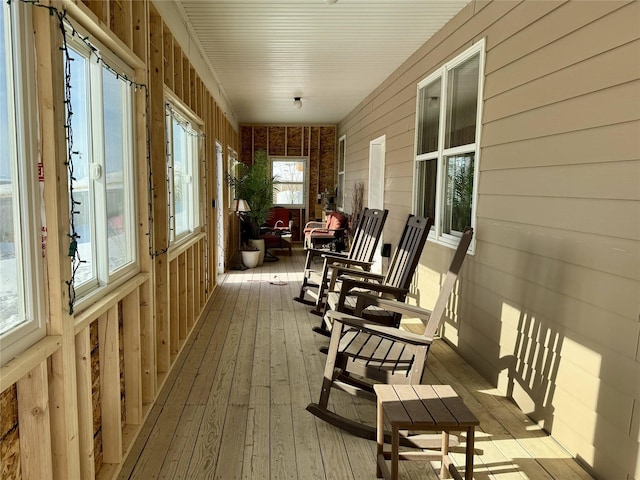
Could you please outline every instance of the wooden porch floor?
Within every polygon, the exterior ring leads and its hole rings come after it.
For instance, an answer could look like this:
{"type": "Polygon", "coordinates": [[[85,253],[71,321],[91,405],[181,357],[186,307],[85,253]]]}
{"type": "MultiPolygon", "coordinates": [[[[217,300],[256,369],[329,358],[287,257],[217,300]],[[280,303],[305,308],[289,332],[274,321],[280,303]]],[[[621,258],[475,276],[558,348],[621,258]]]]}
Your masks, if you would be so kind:
{"type": "MultiPolygon", "coordinates": [[[[307,307],[291,300],[298,292],[304,258],[302,250],[294,250],[293,256],[282,255],[279,262],[267,263],[256,269],[226,274],[208,306],[206,314],[183,349],[120,473],[119,479],[274,479],[375,479],[375,443],[351,436],[317,419],[305,410],[307,403],[318,400],[325,356],[317,350],[329,340],[313,333],[310,328],[320,322],[319,317],[309,314],[307,307]]],[[[564,449],[535,425],[511,402],[503,397],[442,341],[436,341],[428,358],[429,383],[451,384],[481,421],[476,437],[475,479],[591,479],[564,449]]],[[[335,411],[375,424],[375,405],[333,391],[331,398],[335,411]]],[[[407,479],[437,479],[434,467],[420,462],[401,462],[400,473],[407,479]]],[[[458,447],[455,462],[463,461],[463,449],[458,447]]]]}

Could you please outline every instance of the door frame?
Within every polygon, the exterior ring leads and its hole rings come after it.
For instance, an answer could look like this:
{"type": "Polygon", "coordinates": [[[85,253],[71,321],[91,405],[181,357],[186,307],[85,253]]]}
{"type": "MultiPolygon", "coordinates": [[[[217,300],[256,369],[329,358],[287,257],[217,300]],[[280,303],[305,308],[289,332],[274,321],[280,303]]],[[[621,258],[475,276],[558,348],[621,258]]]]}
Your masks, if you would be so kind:
{"type": "MultiPolygon", "coordinates": [[[[385,134],[370,141],[369,151],[368,185],[367,208],[375,208],[384,209],[385,171],[386,139],[385,134]]],[[[383,243],[383,236],[381,235],[379,244],[374,255],[374,264],[371,270],[378,273],[382,273],[382,261],[381,250],[383,243]]]]}

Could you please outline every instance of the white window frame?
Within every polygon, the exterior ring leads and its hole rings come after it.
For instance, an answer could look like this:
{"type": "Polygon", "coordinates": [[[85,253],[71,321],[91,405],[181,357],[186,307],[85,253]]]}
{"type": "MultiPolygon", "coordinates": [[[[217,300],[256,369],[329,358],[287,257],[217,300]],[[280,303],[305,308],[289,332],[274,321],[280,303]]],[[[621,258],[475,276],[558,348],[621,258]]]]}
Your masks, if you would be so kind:
{"type": "Polygon", "coordinates": [[[21,2],[2,3],[5,15],[5,37],[0,48],[6,48],[8,63],[13,63],[9,68],[8,90],[9,122],[15,126],[15,132],[9,132],[9,141],[13,141],[14,150],[17,154],[17,159],[12,166],[12,185],[15,178],[19,206],[14,213],[14,240],[17,232],[19,236],[14,249],[16,260],[18,288],[22,287],[18,310],[20,323],[0,335],[0,366],[4,364],[46,335],[45,302],[43,288],[44,270],[41,240],[41,212],[42,204],[39,197],[37,131],[38,119],[36,107],[35,56],[35,48],[32,32],[31,7],[21,2]]]}
{"type": "MultiPolygon", "coordinates": [[[[227,147],[227,171],[230,176],[235,177],[237,176],[236,169],[237,165],[239,164],[237,152],[231,147],[227,147]]],[[[230,209],[234,199],[235,192],[233,188],[229,187],[227,188],[228,196],[228,206],[230,209]]]]}
{"type": "MultiPolygon", "coordinates": [[[[453,248],[457,246],[460,236],[452,233],[443,233],[443,207],[446,184],[445,164],[447,157],[472,153],[474,154],[473,190],[471,214],[471,227],[476,228],[476,218],[480,156],[481,121],[482,117],[485,52],[485,39],[483,38],[471,47],[441,67],[419,82],[417,86],[414,162],[413,213],[417,212],[421,199],[417,198],[420,191],[418,169],[420,161],[437,160],[436,196],[434,225],[427,240],[453,248]],[[447,101],[448,97],[447,84],[449,72],[476,55],[479,55],[478,88],[475,133],[475,141],[470,144],[449,148],[445,148],[447,101]],[[441,78],[441,97],[438,137],[438,145],[435,151],[422,154],[418,153],[419,146],[420,110],[420,95],[421,89],[441,78]]],[[[475,236],[469,248],[469,254],[475,254],[475,236]]]]}
{"type": "MultiPolygon", "coordinates": [[[[92,49],[76,35],[67,32],[67,44],[88,60],[90,89],[88,93],[91,110],[88,114],[90,127],[89,134],[91,138],[88,147],[93,163],[101,171],[98,178],[89,180],[92,186],[90,190],[94,203],[92,212],[93,220],[93,260],[96,270],[96,277],[80,285],[75,285],[77,300],[76,310],[80,310],[86,305],[92,302],[96,295],[102,294],[105,287],[114,287],[139,272],[137,214],[129,214],[124,226],[130,233],[128,247],[132,257],[129,261],[110,273],[108,249],[107,191],[106,184],[105,152],[103,94],[102,75],[106,65],[96,60],[95,55],[99,55],[108,66],[127,78],[134,78],[134,70],[127,65],[100,43],[92,39],[92,49]]],[[[124,211],[138,212],[134,164],[136,163],[134,87],[130,85],[127,90],[124,141],[130,157],[123,160],[124,211]]],[[[82,33],[80,27],[75,28],[82,33]]],[[[89,37],[86,33],[82,37],[89,37]]]]}
{"type": "Polygon", "coordinates": [[[191,115],[174,100],[168,100],[166,104],[167,110],[166,122],[167,134],[167,168],[169,195],[169,234],[170,245],[182,242],[192,235],[199,232],[202,225],[202,209],[200,205],[200,159],[202,144],[200,140],[201,134],[201,128],[191,115]],[[179,124],[179,128],[184,129],[187,141],[187,182],[190,187],[188,193],[188,206],[187,226],[186,230],[176,234],[175,207],[175,188],[173,140],[174,118],[179,124]]]}
{"type": "Polygon", "coordinates": [[[308,200],[308,189],[307,185],[308,165],[308,158],[300,156],[274,156],[270,158],[271,175],[274,176],[274,164],[280,162],[302,162],[304,166],[303,178],[302,182],[286,182],[276,179],[274,186],[274,190],[280,186],[289,184],[294,185],[302,185],[302,203],[290,203],[274,202],[274,204],[283,207],[293,209],[299,209],[304,208],[308,200]]]}
{"type": "Polygon", "coordinates": [[[346,135],[342,135],[338,141],[337,170],[337,184],[338,188],[337,197],[337,210],[343,212],[344,210],[345,193],[346,185],[345,167],[346,161],[346,135]],[[340,184],[343,187],[340,189],[340,184]]]}

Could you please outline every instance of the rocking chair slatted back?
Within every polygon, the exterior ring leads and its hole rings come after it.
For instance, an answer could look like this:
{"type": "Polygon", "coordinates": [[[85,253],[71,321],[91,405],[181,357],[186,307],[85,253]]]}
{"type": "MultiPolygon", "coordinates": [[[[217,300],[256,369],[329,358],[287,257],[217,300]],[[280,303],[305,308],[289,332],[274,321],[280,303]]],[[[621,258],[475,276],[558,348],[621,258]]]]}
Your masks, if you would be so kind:
{"type": "Polygon", "coordinates": [[[398,245],[396,249],[383,284],[403,289],[408,289],[419,260],[430,229],[433,223],[432,218],[426,218],[410,215],[407,221],[398,245]]]}
{"type": "MultiPolygon", "coordinates": [[[[304,276],[299,295],[293,299],[301,302],[315,305],[315,311],[319,312],[323,304],[329,279],[330,270],[336,262],[343,264],[351,264],[348,262],[357,262],[361,264],[366,264],[371,262],[381,237],[383,228],[388,214],[388,210],[372,209],[365,208],[357,223],[352,244],[350,251],[341,258],[316,249],[308,249],[307,254],[304,276]],[[317,270],[312,265],[314,258],[324,255],[325,259],[322,268],[317,270]],[[315,299],[313,303],[305,300],[305,295],[315,299]]],[[[371,265],[365,265],[360,267],[368,271],[371,265]]]]}
{"type": "Polygon", "coordinates": [[[372,209],[365,208],[357,225],[354,235],[351,248],[349,252],[349,259],[354,259],[362,261],[372,261],[376,248],[381,237],[382,230],[384,226],[388,212],[388,210],[372,209]]]}

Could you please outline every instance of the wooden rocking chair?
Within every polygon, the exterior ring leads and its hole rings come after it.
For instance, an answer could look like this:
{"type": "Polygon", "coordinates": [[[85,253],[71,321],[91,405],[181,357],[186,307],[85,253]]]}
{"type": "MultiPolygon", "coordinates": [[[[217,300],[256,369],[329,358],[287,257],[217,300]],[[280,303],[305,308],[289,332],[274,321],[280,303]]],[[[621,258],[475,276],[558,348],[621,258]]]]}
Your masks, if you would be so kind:
{"type": "Polygon", "coordinates": [[[307,254],[302,285],[298,296],[294,300],[311,305],[315,305],[314,312],[322,313],[322,308],[328,282],[332,269],[338,266],[357,268],[363,271],[369,271],[372,265],[372,260],[381,236],[389,210],[371,209],[366,208],[358,222],[354,235],[351,248],[348,253],[341,254],[320,249],[308,249],[307,254]],[[322,270],[313,268],[313,260],[320,256],[323,260],[322,270]],[[313,301],[305,300],[305,293],[314,300],[313,301]]]}
{"type": "MultiPolygon", "coordinates": [[[[433,223],[433,219],[409,215],[399,242],[394,254],[388,271],[385,276],[373,273],[359,271],[345,267],[336,267],[329,288],[325,310],[333,310],[354,314],[357,298],[354,293],[366,291],[381,297],[394,298],[400,301],[404,301],[431,227],[433,223]],[[333,280],[339,277],[342,282],[339,292],[334,290],[333,280]]],[[[392,326],[398,326],[401,318],[401,314],[371,306],[361,313],[365,319],[392,326]]],[[[321,326],[312,328],[315,332],[329,336],[331,325],[325,317],[321,326]]]]}
{"type": "MultiPolygon", "coordinates": [[[[375,428],[335,414],[327,408],[331,389],[337,388],[353,395],[376,401],[372,386],[374,382],[390,384],[420,384],[424,375],[428,353],[434,335],[440,326],[452,291],[473,235],[473,230],[469,227],[463,234],[432,311],[408,305],[396,300],[384,299],[368,294],[358,294],[359,299],[356,313],[361,314],[360,309],[370,305],[400,314],[419,318],[426,325],[423,334],[419,335],[396,328],[373,323],[359,317],[332,310],[326,313],[333,325],[319,403],[309,403],[307,410],[324,421],[363,438],[375,439],[375,428]]],[[[417,440],[405,440],[405,444],[422,448],[433,448],[432,442],[421,443],[417,440]]]]}

